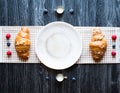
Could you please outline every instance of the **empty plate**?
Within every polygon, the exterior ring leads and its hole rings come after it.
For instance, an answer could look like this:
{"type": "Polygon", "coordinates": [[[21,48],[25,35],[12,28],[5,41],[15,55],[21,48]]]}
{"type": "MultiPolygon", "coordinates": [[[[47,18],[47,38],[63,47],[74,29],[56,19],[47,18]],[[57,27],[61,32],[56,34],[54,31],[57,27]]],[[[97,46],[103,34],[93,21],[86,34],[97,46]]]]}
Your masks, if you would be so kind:
{"type": "Polygon", "coordinates": [[[40,32],[39,30],[38,36],[36,40],[35,47],[36,53],[40,61],[46,66],[50,68],[58,70],[65,69],[71,66],[76,63],[76,62],[79,58],[81,54],[82,50],[82,38],[81,38],[79,33],[75,30],[73,26],[67,23],[63,22],[53,22],[51,23],[50,23],[44,27],[40,32]]]}

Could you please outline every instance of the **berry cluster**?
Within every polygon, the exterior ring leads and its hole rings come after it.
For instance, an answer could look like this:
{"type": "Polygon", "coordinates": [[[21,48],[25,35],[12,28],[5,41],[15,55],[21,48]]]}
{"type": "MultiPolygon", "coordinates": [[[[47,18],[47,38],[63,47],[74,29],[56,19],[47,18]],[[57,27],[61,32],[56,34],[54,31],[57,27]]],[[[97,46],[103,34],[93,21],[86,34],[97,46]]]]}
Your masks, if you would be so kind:
{"type": "MultiPolygon", "coordinates": [[[[11,36],[12,35],[8,33],[7,35],[6,33],[7,45],[9,48],[11,44],[9,41],[9,40],[11,36]]],[[[6,53],[6,54],[9,58],[12,54],[12,53],[9,49],[6,53]]]]}
{"type": "MultiPolygon", "coordinates": [[[[112,50],[111,54],[114,58],[116,55],[116,50],[115,52],[116,45],[114,44],[112,46],[113,50],[112,50]]],[[[113,41],[114,43],[116,41],[117,37],[116,35],[112,35],[111,38],[113,41]]]]}

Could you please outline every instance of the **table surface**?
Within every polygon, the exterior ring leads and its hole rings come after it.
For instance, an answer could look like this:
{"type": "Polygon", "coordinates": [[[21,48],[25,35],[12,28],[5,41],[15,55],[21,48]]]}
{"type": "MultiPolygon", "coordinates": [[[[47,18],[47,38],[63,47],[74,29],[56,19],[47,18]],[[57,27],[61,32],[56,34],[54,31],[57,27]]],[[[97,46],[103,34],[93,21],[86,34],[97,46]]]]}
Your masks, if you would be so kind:
{"type": "MultiPolygon", "coordinates": [[[[65,70],[58,71],[50,69],[46,67],[42,64],[0,64],[0,92],[3,93],[120,93],[120,64],[109,64],[101,65],[77,65],[77,64],[65,70]],[[55,77],[57,73],[63,73],[63,74],[68,76],[68,79],[61,83],[58,83],[55,79],[55,77]],[[74,77],[77,80],[73,80],[74,77]]],[[[0,0],[0,25],[3,26],[9,25],[10,26],[16,26],[33,25],[31,26],[37,25],[37,26],[41,25],[43,26],[51,22],[56,21],[64,21],[69,23],[75,26],[115,26],[119,27],[120,25],[120,0],[0,0]],[[63,15],[57,15],[55,11],[56,7],[61,5],[64,6],[65,10],[63,15]],[[70,9],[74,10],[74,14],[70,14],[70,9]],[[48,13],[44,13],[44,9],[48,9],[48,13]]]]}

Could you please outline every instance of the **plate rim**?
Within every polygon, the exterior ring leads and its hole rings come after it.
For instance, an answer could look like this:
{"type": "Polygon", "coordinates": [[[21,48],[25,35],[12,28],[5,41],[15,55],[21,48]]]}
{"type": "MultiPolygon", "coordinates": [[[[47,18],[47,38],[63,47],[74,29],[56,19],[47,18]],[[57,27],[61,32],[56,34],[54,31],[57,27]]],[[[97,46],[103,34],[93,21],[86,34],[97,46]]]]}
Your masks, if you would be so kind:
{"type": "Polygon", "coordinates": [[[35,52],[37,56],[39,61],[47,67],[55,70],[61,70],[66,69],[74,65],[77,61],[78,60],[80,59],[82,52],[83,45],[82,47],[83,43],[82,45],[83,42],[82,41],[82,36],[80,36],[80,33],[74,28],[75,27],[70,24],[65,22],[58,21],[54,21],[54,22],[49,23],[43,27],[37,35],[36,39],[35,40],[35,52]],[[77,32],[77,37],[79,37],[79,39],[81,42],[80,43],[81,47],[79,53],[79,58],[78,56],[74,62],[72,62],[74,63],[69,66],[58,68],[51,67],[45,64],[38,55],[37,48],[37,43],[39,38],[39,34],[40,35],[43,30],[44,32],[44,29],[52,25],[56,24],[54,25],[59,24],[66,25],[71,28],[75,31],[76,34],[77,32]]]}

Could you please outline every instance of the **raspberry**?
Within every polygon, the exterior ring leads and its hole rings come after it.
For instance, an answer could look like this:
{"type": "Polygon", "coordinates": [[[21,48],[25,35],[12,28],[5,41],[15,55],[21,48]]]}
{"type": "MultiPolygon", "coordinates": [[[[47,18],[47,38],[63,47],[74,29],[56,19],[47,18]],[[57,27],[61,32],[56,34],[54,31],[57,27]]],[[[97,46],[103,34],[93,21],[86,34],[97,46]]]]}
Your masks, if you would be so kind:
{"type": "Polygon", "coordinates": [[[111,39],[112,37],[112,40],[116,40],[117,38],[117,36],[116,35],[112,35],[111,39]]]}
{"type": "Polygon", "coordinates": [[[11,56],[12,54],[12,52],[11,51],[7,51],[6,55],[7,53],[7,56],[11,56]]]}
{"type": "Polygon", "coordinates": [[[6,34],[6,39],[10,39],[11,35],[12,34],[7,33],[9,34],[6,34]]]}
{"type": "Polygon", "coordinates": [[[112,56],[116,56],[116,52],[114,51],[112,51],[111,54],[112,56]]]}

